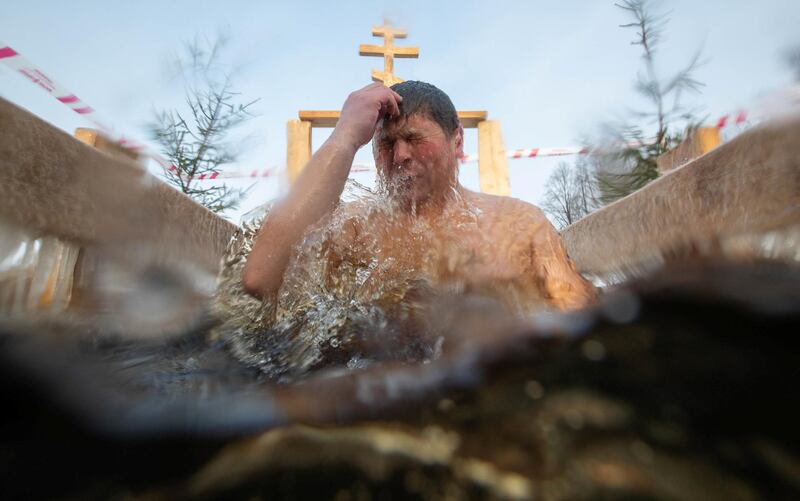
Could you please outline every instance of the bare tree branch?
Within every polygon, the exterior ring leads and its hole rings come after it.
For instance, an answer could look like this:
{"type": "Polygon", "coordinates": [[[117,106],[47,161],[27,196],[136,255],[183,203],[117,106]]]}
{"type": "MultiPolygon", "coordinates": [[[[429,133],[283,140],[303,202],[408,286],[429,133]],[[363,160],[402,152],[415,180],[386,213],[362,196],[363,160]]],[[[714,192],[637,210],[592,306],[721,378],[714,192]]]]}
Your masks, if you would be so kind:
{"type": "Polygon", "coordinates": [[[556,227],[562,229],[584,217],[599,207],[597,195],[597,183],[585,159],[579,158],[573,168],[565,162],[559,163],[556,169],[546,183],[545,197],[541,206],[556,227]]]}

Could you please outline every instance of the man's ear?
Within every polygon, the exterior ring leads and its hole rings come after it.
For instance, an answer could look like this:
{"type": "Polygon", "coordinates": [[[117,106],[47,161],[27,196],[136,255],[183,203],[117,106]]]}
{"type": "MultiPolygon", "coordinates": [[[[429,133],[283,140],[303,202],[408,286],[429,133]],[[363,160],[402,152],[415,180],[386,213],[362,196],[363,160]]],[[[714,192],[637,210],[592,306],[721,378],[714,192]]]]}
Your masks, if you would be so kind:
{"type": "Polygon", "coordinates": [[[464,141],[463,138],[463,128],[460,123],[455,132],[454,139],[455,143],[454,144],[456,151],[456,156],[461,159],[464,155],[463,146],[464,141]]]}

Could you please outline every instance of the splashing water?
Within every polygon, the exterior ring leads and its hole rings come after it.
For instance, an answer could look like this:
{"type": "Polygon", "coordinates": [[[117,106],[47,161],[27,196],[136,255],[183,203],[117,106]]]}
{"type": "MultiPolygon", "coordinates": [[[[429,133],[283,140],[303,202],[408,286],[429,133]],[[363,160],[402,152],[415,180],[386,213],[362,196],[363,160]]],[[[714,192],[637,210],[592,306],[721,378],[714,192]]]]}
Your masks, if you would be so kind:
{"type": "Polygon", "coordinates": [[[378,361],[425,362],[437,357],[445,337],[455,331],[452,317],[446,323],[441,308],[443,298],[452,296],[481,298],[495,303],[504,316],[519,317],[544,309],[546,305],[538,284],[531,274],[520,273],[525,264],[514,262],[515,236],[524,232],[525,218],[520,207],[520,218],[506,212],[501,224],[486,217],[480,203],[456,191],[441,213],[428,218],[413,205],[409,211],[397,210],[395,198],[385,196],[386,190],[373,191],[352,181],[347,186],[337,210],[306,233],[284,275],[283,283],[276,297],[262,302],[246,295],[241,286],[241,273],[261,221],[248,222],[234,238],[225,261],[216,300],[216,312],[224,321],[215,334],[232,340],[235,354],[246,363],[257,366],[270,376],[287,382],[324,367],[364,368],[378,361]]]}

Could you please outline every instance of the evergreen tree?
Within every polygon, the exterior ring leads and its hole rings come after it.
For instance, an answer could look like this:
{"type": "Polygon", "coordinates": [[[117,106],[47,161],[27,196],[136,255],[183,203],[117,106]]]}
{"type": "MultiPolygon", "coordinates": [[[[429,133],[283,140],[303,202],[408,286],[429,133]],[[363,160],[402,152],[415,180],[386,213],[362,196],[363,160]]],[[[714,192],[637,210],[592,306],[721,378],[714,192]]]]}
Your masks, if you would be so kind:
{"type": "Polygon", "coordinates": [[[600,148],[593,156],[602,202],[609,203],[641,188],[658,176],[656,161],[658,157],[675,147],[695,128],[698,122],[695,111],[686,108],[681,100],[687,92],[699,92],[703,85],[694,76],[700,62],[700,51],[696,52],[684,67],[667,77],[661,77],[657,67],[657,58],[668,19],[663,15],[653,13],[651,3],[647,0],[624,0],[615,5],[631,18],[631,22],[621,25],[622,28],[635,30],[635,37],[631,43],[641,47],[642,67],[637,76],[634,89],[645,101],[646,107],[633,113],[635,121],[607,127],[607,144],[618,145],[612,148],[600,148]]]}
{"type": "Polygon", "coordinates": [[[231,188],[223,184],[212,185],[198,179],[203,174],[208,175],[237,160],[238,153],[228,141],[229,134],[240,125],[251,117],[250,108],[256,101],[242,102],[232,86],[230,73],[222,69],[219,59],[228,39],[220,35],[215,41],[204,43],[196,40],[186,46],[184,53],[177,58],[177,66],[185,87],[185,108],[156,111],[154,123],[150,126],[153,139],[159,144],[161,152],[175,168],[164,173],[168,182],[210,210],[217,212],[236,208],[247,191],[231,188]]]}

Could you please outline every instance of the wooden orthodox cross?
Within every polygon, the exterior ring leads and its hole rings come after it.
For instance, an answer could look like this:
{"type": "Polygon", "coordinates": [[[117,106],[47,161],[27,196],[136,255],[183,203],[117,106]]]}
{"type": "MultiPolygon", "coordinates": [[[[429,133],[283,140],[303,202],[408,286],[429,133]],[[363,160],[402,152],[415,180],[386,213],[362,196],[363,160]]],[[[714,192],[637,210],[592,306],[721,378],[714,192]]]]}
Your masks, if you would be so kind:
{"type": "Polygon", "coordinates": [[[371,74],[374,81],[384,83],[387,87],[403,81],[402,79],[394,75],[394,58],[419,58],[419,47],[398,47],[394,45],[394,39],[405,39],[407,36],[407,30],[394,28],[384,21],[384,25],[372,28],[372,35],[376,37],[383,37],[384,42],[383,46],[363,44],[359,46],[359,55],[364,56],[384,57],[384,71],[380,71],[373,69],[371,74]]]}

